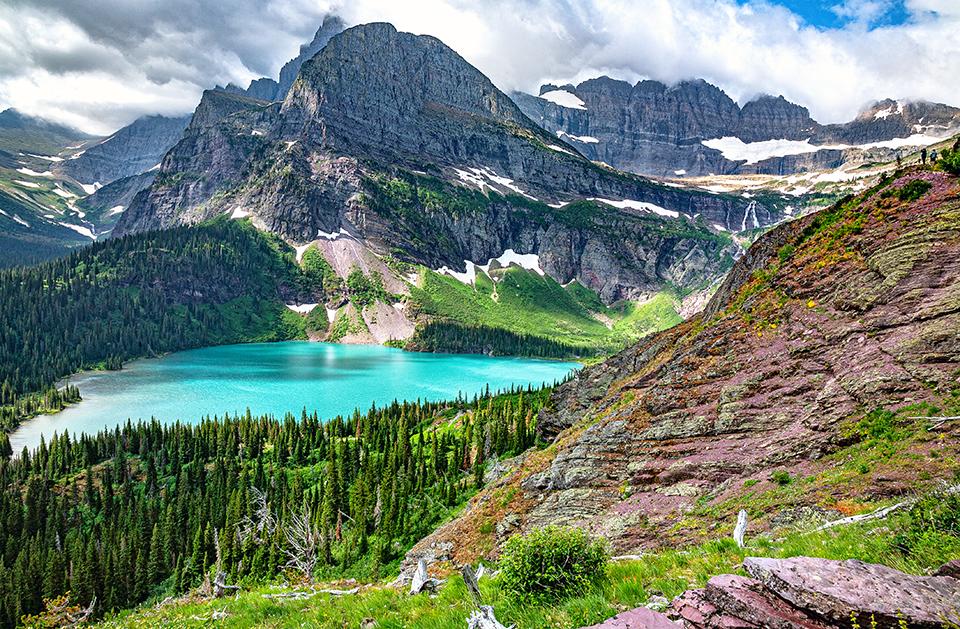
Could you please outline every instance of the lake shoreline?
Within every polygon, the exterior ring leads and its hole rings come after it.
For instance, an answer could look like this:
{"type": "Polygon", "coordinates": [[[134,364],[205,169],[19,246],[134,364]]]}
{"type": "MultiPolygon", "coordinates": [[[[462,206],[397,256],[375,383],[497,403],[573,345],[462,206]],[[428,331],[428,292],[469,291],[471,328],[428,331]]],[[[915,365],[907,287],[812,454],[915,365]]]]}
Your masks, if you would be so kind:
{"type": "Polygon", "coordinates": [[[207,417],[242,414],[248,409],[255,414],[298,415],[304,408],[326,419],[394,401],[421,399],[435,401],[482,394],[488,386],[491,392],[517,387],[552,385],[583,366],[577,362],[513,357],[491,357],[486,355],[415,352],[375,345],[348,345],[309,341],[278,341],[224,345],[197,348],[129,361],[119,370],[88,369],[61,380],[57,386],[76,385],[83,399],[55,413],[41,414],[21,422],[9,435],[15,452],[38,446],[41,436],[48,441],[54,432],[91,433],[129,421],[160,419],[165,423],[180,421],[193,423],[207,417]]]}

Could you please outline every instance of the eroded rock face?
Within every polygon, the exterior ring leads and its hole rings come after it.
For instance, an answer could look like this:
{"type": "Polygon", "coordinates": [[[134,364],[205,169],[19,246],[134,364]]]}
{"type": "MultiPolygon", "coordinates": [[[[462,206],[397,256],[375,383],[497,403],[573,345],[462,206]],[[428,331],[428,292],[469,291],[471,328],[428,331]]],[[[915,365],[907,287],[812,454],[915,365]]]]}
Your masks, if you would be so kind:
{"type": "Polygon", "coordinates": [[[65,173],[84,183],[91,184],[95,182],[105,185],[119,179],[140,174],[159,164],[166,152],[178,142],[190,120],[190,116],[170,117],[156,115],[142,117],[122,128],[103,141],[88,148],[78,157],[61,162],[60,167],[65,173]]]}
{"type": "MultiPolygon", "coordinates": [[[[940,407],[960,374],[960,184],[942,173],[919,172],[887,184],[893,191],[920,177],[932,186],[917,202],[902,202],[888,192],[875,190],[835,214],[805,217],[779,227],[761,238],[737,264],[701,316],[645,340],[602,363],[585,369],[555,390],[550,404],[538,418],[538,432],[552,447],[534,454],[500,485],[515,487],[514,499],[499,511],[485,506],[486,491],[462,519],[440,529],[428,539],[457,542],[463,531],[511,513],[521,518],[520,532],[549,524],[578,525],[610,540],[617,554],[729,534],[747,492],[773,490],[775,471],[793,478],[810,476],[830,465],[820,459],[849,442],[846,427],[877,407],[893,409],[924,401],[940,407]],[[708,510],[695,527],[686,525],[695,509],[708,510]]],[[[849,496],[893,497],[918,484],[918,469],[885,469],[882,474],[864,474],[856,487],[831,486],[833,499],[849,496]]],[[[751,532],[766,528],[779,511],[818,505],[814,497],[799,496],[794,503],[751,514],[751,532]]],[[[949,468],[922,454],[917,457],[930,477],[950,474],[949,468]]],[[[956,426],[946,425],[941,444],[951,452],[960,451],[956,426]]],[[[454,556],[471,557],[477,545],[455,548],[454,556]]]]}
{"type": "Polygon", "coordinates": [[[901,617],[912,627],[936,629],[947,623],[960,623],[960,581],[949,577],[925,577],[908,575],[883,565],[865,563],[857,560],[836,561],[804,557],[786,559],[746,558],[743,567],[765,587],[796,608],[806,610],[837,624],[848,622],[852,615],[864,620],[872,618],[883,627],[896,627],[901,617]]]}
{"type": "Polygon", "coordinates": [[[849,627],[853,618],[862,625],[885,629],[903,626],[926,628],[942,627],[960,621],[960,581],[944,576],[925,577],[906,574],[880,564],[870,564],[855,560],[837,561],[806,557],[776,559],[751,557],[744,560],[744,569],[755,578],[732,575],[719,575],[711,578],[704,589],[689,590],[674,600],[672,615],[689,629],[752,628],[779,629],[824,629],[849,627]]]}

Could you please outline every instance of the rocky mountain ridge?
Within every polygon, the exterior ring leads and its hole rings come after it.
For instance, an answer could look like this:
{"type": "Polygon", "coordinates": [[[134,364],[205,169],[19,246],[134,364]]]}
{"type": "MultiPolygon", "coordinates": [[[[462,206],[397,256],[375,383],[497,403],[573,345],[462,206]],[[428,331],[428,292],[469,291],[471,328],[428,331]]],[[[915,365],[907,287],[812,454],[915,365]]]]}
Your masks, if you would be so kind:
{"type": "Polygon", "coordinates": [[[862,111],[855,120],[842,124],[821,125],[811,118],[808,110],[781,97],[762,95],[741,107],[717,87],[702,80],[683,81],[671,86],[647,79],[633,85],[604,76],[572,86],[543,85],[538,96],[515,92],[511,96],[529,117],[549,131],[569,141],[586,156],[630,172],[665,177],[696,176],[710,174],[783,174],[821,168],[834,168],[843,163],[847,149],[871,149],[879,158],[890,160],[898,147],[930,143],[932,137],[946,137],[960,130],[960,109],[937,103],[882,100],[862,111]],[[805,162],[784,162],[784,156],[804,156],[805,162]]]}
{"type": "Polygon", "coordinates": [[[461,516],[418,544],[407,557],[449,558],[458,563],[496,555],[498,546],[511,534],[551,524],[578,525],[608,539],[616,552],[633,552],[729,534],[738,509],[748,509],[754,526],[764,530],[805,518],[841,517],[836,505],[852,500],[891,498],[952,474],[940,457],[960,452],[956,422],[929,428],[915,417],[958,409],[957,376],[960,372],[960,266],[960,181],[944,173],[913,170],[822,212],[783,224],[765,235],[737,263],[702,315],[645,340],[556,388],[549,408],[538,417],[538,431],[551,445],[506,463],[461,516]],[[896,452],[877,460],[864,460],[859,441],[896,438],[896,452]]]}
{"type": "Polygon", "coordinates": [[[265,77],[253,80],[246,89],[231,83],[223,87],[217,86],[217,89],[246,96],[260,100],[279,101],[285,98],[297,76],[302,65],[320,51],[332,37],[346,29],[346,24],[337,15],[329,15],[324,20],[311,41],[302,45],[297,56],[286,63],[281,69],[278,80],[265,77]]]}
{"type": "Polygon", "coordinates": [[[245,219],[298,245],[349,238],[380,255],[390,254],[411,262],[461,271],[512,250],[538,256],[542,270],[564,284],[577,279],[609,301],[637,296],[672,281],[691,288],[710,281],[735,251],[728,236],[713,229],[755,228],[779,220],[778,212],[752,200],[662,186],[594,164],[532,123],[513,102],[478,71],[436,38],[400,33],[389,24],[368,24],[343,31],[305,64],[282,105],[221,91],[207,91],[180,143],[168,153],[151,188],[136,197],[116,228],[119,234],[200,221],[223,214],[245,219]]]}
{"type": "Polygon", "coordinates": [[[121,178],[140,174],[158,165],[163,156],[179,139],[190,120],[190,116],[168,117],[158,116],[143,116],[105,139],[86,144],[71,152],[59,164],[59,170],[82,183],[105,185],[121,178]]]}

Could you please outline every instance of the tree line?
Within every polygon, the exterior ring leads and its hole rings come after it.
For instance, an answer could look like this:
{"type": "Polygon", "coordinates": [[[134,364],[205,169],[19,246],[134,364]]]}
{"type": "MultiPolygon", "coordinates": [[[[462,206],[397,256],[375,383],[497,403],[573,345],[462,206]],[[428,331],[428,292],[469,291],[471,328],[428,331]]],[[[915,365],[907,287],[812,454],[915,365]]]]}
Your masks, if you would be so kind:
{"type": "Polygon", "coordinates": [[[216,569],[232,583],[260,583],[286,572],[300,572],[303,579],[318,576],[376,577],[395,568],[404,551],[445,519],[482,484],[485,465],[489,457],[520,452],[534,444],[534,419],[549,395],[549,389],[528,389],[448,403],[404,402],[322,422],[315,413],[279,418],[246,415],[208,418],[197,424],[130,423],[92,436],[59,435],[14,459],[0,456],[0,626],[12,628],[23,615],[41,611],[43,600],[70,593],[70,603],[86,606],[94,599],[96,616],[196,587],[216,569]]]}
{"type": "Polygon", "coordinates": [[[65,257],[36,266],[0,270],[0,408],[0,430],[12,428],[20,419],[42,412],[58,410],[75,399],[75,391],[56,391],[56,381],[85,368],[119,368],[124,360],[206,345],[281,338],[285,332],[280,294],[311,292],[310,282],[296,266],[291,252],[283,252],[282,245],[241,222],[221,220],[199,226],[185,227],[98,242],[65,257]]]}
{"type": "Polygon", "coordinates": [[[578,358],[597,355],[601,349],[594,347],[570,344],[540,336],[518,333],[503,329],[486,326],[470,326],[451,321],[436,320],[419,327],[407,345],[408,349],[431,352],[474,353],[500,356],[505,355],[524,356],[540,358],[578,358]]]}

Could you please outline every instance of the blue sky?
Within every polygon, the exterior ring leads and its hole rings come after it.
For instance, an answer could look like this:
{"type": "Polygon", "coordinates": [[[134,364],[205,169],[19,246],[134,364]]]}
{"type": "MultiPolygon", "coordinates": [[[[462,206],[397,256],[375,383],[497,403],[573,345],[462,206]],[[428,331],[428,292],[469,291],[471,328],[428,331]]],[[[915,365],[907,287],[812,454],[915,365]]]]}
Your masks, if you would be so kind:
{"type": "MultiPolygon", "coordinates": [[[[772,3],[784,6],[803,19],[807,24],[825,29],[835,29],[842,28],[860,20],[870,29],[882,26],[895,26],[905,23],[909,16],[902,0],[767,0],[772,3]]],[[[738,0],[743,4],[753,0],[738,0]]]]}

